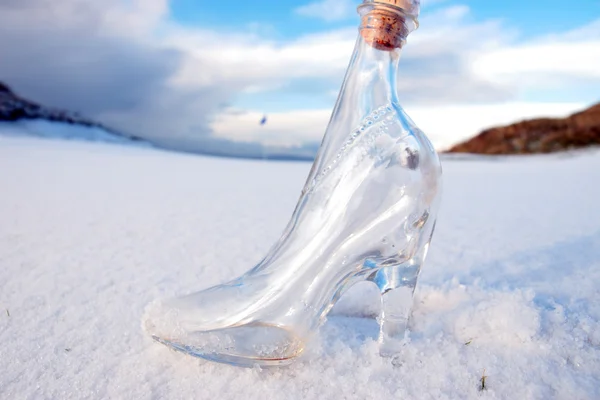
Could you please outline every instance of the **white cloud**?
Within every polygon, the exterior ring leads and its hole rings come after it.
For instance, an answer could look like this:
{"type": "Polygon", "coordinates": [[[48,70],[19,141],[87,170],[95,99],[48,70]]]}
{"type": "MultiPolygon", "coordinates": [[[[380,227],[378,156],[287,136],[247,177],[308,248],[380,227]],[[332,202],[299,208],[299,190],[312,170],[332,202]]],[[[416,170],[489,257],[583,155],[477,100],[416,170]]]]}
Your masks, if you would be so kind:
{"type": "Polygon", "coordinates": [[[314,110],[301,110],[268,114],[268,123],[261,126],[259,122],[264,114],[257,111],[250,111],[242,113],[224,113],[217,115],[210,125],[215,136],[226,139],[245,142],[259,142],[273,146],[299,146],[307,142],[320,142],[332,111],[324,108],[314,110]]]}
{"type": "Polygon", "coordinates": [[[484,79],[494,82],[517,85],[521,88],[554,88],[568,86],[575,80],[588,80],[597,84],[600,82],[600,19],[590,24],[572,31],[539,38],[525,43],[506,46],[483,53],[473,61],[472,68],[473,72],[484,79]]]}
{"type": "Polygon", "coordinates": [[[180,29],[175,31],[166,39],[166,43],[183,52],[188,56],[174,80],[179,85],[202,85],[225,81],[238,84],[240,88],[253,87],[301,78],[334,78],[344,73],[356,39],[356,30],[345,29],[317,35],[308,35],[283,44],[272,41],[254,37],[249,38],[242,35],[197,33],[189,30],[180,29]],[[211,67],[202,74],[198,74],[199,65],[207,65],[211,67]],[[228,46],[222,46],[223,41],[228,46]]]}
{"type": "MultiPolygon", "coordinates": [[[[292,41],[282,43],[258,37],[238,35],[209,33],[180,29],[171,32],[167,40],[169,45],[188,55],[173,81],[186,87],[203,86],[217,82],[235,83],[240,90],[265,90],[301,79],[329,80],[330,84],[326,91],[337,90],[352,54],[357,34],[355,26],[348,28],[304,36],[292,41]],[[202,74],[197,73],[203,65],[204,69],[202,74]]],[[[400,89],[403,99],[410,102],[433,103],[503,100],[512,98],[511,87],[483,80],[469,72],[471,58],[487,49],[499,46],[500,38],[506,38],[506,32],[497,22],[468,23],[464,20],[470,10],[463,6],[452,6],[430,14],[422,19],[422,28],[411,35],[400,65],[401,70],[400,89]]]]}

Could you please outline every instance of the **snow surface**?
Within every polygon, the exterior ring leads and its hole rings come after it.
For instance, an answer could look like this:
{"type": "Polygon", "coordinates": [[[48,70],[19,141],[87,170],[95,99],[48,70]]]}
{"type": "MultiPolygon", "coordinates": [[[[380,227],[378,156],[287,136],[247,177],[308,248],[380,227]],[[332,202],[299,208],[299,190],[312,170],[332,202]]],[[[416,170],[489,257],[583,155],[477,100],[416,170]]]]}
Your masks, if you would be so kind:
{"type": "Polygon", "coordinates": [[[118,134],[109,132],[101,127],[91,126],[86,126],[79,124],[70,124],[51,121],[44,119],[23,119],[15,122],[10,122],[0,121],[0,133],[4,136],[32,136],[52,139],[73,140],[114,143],[125,145],[130,145],[148,147],[153,146],[148,142],[139,140],[135,140],[118,134]]]}
{"type": "Polygon", "coordinates": [[[204,157],[135,147],[0,135],[0,398],[5,399],[234,399],[595,399],[600,398],[600,153],[592,151],[560,156],[444,160],[444,198],[431,251],[418,286],[410,341],[396,358],[380,358],[376,343],[377,292],[366,283],[357,285],[335,307],[320,336],[301,360],[289,367],[277,369],[244,369],[204,361],[173,352],[149,339],[140,328],[144,307],[155,298],[187,293],[237,276],[259,261],[287,224],[311,164],[305,163],[253,161],[204,157]],[[483,373],[486,389],[480,392],[483,373]]]}

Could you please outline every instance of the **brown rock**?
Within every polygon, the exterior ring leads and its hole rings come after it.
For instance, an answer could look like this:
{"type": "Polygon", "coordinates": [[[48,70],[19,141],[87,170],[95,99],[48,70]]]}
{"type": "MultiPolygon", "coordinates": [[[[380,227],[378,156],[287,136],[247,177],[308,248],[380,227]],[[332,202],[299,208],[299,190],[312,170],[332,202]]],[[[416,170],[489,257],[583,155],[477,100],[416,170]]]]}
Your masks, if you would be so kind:
{"type": "Polygon", "coordinates": [[[544,118],[527,120],[506,126],[488,129],[471,139],[456,145],[449,149],[447,153],[468,153],[493,155],[502,154],[523,154],[548,153],[592,146],[600,145],[600,103],[588,109],[565,118],[544,118]]]}

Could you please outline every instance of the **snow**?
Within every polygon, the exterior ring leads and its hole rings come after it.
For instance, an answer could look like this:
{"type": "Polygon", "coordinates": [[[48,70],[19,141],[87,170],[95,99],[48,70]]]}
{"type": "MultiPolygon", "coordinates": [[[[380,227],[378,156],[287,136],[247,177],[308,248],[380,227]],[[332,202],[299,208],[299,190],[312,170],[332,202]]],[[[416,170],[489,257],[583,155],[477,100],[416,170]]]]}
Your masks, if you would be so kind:
{"type": "Polygon", "coordinates": [[[112,133],[98,126],[86,126],[79,124],[70,124],[51,121],[44,119],[25,119],[14,122],[10,122],[0,121],[0,133],[5,136],[33,136],[53,139],[72,140],[80,140],[96,142],[103,142],[148,147],[152,146],[148,142],[137,140],[133,140],[127,137],[112,133]]]}
{"type": "Polygon", "coordinates": [[[154,299],[201,289],[238,275],[260,260],[287,223],[310,167],[310,163],[253,161],[204,157],[137,147],[6,135],[7,124],[0,131],[0,399],[146,399],[151,398],[244,399],[589,399],[600,398],[600,212],[600,158],[597,151],[547,156],[492,158],[444,158],[444,198],[430,254],[418,283],[410,341],[396,358],[380,358],[376,343],[378,295],[369,284],[359,284],[338,303],[316,341],[295,365],[276,369],[245,369],[199,360],[172,351],[147,337],[140,326],[144,307],[154,299]],[[480,391],[482,374],[486,390],[480,391]]]}

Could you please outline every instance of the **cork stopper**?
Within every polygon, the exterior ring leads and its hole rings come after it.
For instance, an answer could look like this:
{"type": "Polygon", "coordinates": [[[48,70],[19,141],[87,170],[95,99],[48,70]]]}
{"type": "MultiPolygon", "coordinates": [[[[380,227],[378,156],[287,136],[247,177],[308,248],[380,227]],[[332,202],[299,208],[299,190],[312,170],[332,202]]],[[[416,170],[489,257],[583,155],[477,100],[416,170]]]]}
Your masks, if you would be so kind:
{"type": "Polygon", "coordinates": [[[359,8],[359,12],[362,16],[360,33],[366,42],[378,50],[391,51],[397,48],[401,48],[410,32],[416,28],[419,9],[419,0],[365,0],[359,8]]]}

